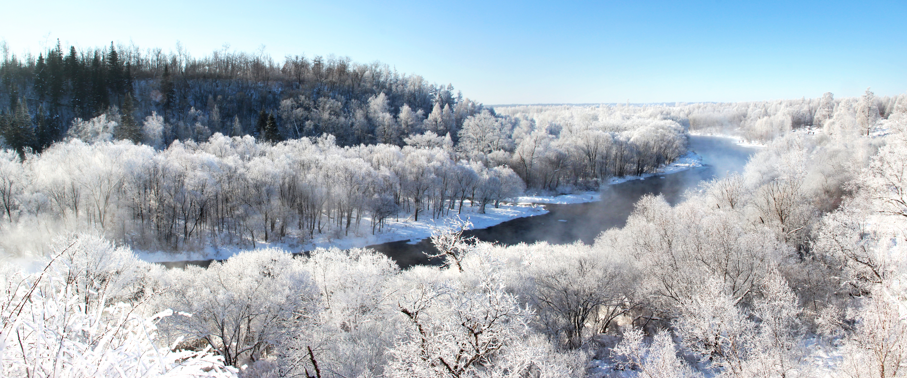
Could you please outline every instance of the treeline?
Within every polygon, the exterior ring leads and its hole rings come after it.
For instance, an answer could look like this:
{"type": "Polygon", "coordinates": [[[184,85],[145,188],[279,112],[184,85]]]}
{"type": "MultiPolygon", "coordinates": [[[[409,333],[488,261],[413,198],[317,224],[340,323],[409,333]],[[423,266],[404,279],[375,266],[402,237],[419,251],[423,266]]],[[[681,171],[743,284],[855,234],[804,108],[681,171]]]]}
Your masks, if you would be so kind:
{"type": "Polygon", "coordinates": [[[856,134],[869,135],[879,129],[888,129],[888,116],[907,110],[907,95],[903,94],[896,96],[877,96],[868,88],[862,97],[835,99],[833,93],[827,92],[820,98],[758,102],[724,103],[707,103],[679,105],[676,112],[679,116],[688,118],[691,132],[734,133],[754,142],[766,142],[791,130],[807,127],[832,129],[830,134],[856,134]]]}
{"type": "Polygon", "coordinates": [[[340,148],[330,136],[317,139],[301,138],[274,144],[256,142],[253,137],[228,137],[216,134],[203,144],[175,142],[163,151],[126,142],[101,142],[89,145],[79,140],[56,144],[39,155],[29,155],[24,162],[10,149],[0,154],[0,174],[4,227],[7,235],[24,225],[35,224],[43,228],[62,222],[68,230],[94,229],[137,248],[175,250],[200,249],[207,245],[255,245],[256,241],[274,242],[287,240],[303,243],[321,234],[336,237],[380,232],[389,217],[436,218],[466,210],[484,213],[487,205],[497,206],[501,200],[521,194],[524,189],[523,181],[507,167],[486,167],[480,162],[457,161],[451,153],[441,148],[413,148],[382,144],[340,148]]]}
{"type": "Polygon", "coordinates": [[[480,104],[453,93],[453,87],[430,84],[420,76],[401,74],[379,63],[365,65],[351,62],[348,58],[291,56],[280,63],[263,54],[255,55],[225,50],[200,58],[194,58],[178,46],[177,52],[165,53],[160,48],[143,50],[133,45],[77,50],[74,46],[64,49],[58,42],[56,46],[36,56],[17,57],[5,50],[0,65],[0,113],[4,114],[6,144],[17,150],[28,148],[39,151],[64,137],[75,119],[89,120],[105,113],[139,120],[156,113],[174,127],[163,135],[164,146],[175,140],[204,141],[215,133],[237,136],[263,134],[257,121],[261,112],[274,115],[278,131],[275,138],[284,139],[333,134],[341,145],[382,142],[402,144],[402,138],[418,131],[410,128],[413,122],[429,119],[432,131],[444,136],[449,131],[454,139],[465,118],[483,109],[480,104]],[[25,129],[29,129],[30,135],[8,137],[25,129]],[[401,112],[409,119],[397,120],[401,112]]]}
{"type": "Polygon", "coordinates": [[[687,132],[684,119],[670,114],[674,109],[662,107],[564,106],[515,106],[495,108],[497,115],[513,123],[513,127],[509,136],[499,137],[502,133],[491,131],[473,131],[472,125],[467,123],[461,132],[460,139],[465,151],[487,151],[485,159],[505,163],[520,175],[530,188],[537,188],[556,192],[568,187],[595,189],[609,178],[650,173],[687,153],[687,132]],[[508,146],[504,155],[487,147],[471,147],[467,138],[480,139],[486,145],[508,146]]]}

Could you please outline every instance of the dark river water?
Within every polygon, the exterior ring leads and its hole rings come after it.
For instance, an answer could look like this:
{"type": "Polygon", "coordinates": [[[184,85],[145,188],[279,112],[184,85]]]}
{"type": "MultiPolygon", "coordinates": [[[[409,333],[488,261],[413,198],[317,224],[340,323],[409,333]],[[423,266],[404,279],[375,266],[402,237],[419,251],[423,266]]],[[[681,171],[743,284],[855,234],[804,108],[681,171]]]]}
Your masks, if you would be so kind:
{"type": "MultiPolygon", "coordinates": [[[[685,192],[699,187],[702,182],[740,171],[756,149],[737,145],[734,141],[728,138],[701,136],[690,136],[690,149],[702,157],[703,167],[666,175],[658,175],[642,180],[633,180],[605,187],[602,191],[601,201],[579,204],[557,205],[546,205],[548,214],[516,219],[488,228],[468,231],[464,234],[481,240],[506,245],[544,241],[553,244],[567,244],[579,240],[590,245],[600,233],[611,228],[624,226],[638,199],[647,194],[662,195],[672,205],[682,200],[685,192]]],[[[414,244],[404,241],[368,246],[391,257],[403,268],[420,264],[436,265],[441,263],[441,259],[428,259],[425,252],[436,252],[428,238],[414,244]]]]}
{"type": "MultiPolygon", "coordinates": [[[[466,231],[466,235],[475,237],[480,240],[506,245],[544,241],[553,244],[567,244],[579,240],[590,245],[600,233],[611,228],[624,226],[638,199],[647,194],[663,195],[669,203],[674,204],[682,200],[685,192],[697,189],[703,181],[723,177],[733,172],[741,171],[749,158],[758,149],[739,146],[732,139],[706,136],[690,136],[690,149],[702,157],[703,167],[666,175],[656,175],[646,179],[629,181],[605,187],[602,191],[601,200],[596,202],[564,205],[545,205],[549,213],[542,215],[516,219],[483,229],[466,231]]],[[[442,259],[428,259],[426,253],[437,252],[428,238],[414,244],[403,241],[367,246],[393,258],[403,269],[415,265],[439,265],[442,259]]],[[[166,266],[173,267],[187,264],[207,266],[211,261],[193,261],[174,263],[162,263],[166,266]]]]}

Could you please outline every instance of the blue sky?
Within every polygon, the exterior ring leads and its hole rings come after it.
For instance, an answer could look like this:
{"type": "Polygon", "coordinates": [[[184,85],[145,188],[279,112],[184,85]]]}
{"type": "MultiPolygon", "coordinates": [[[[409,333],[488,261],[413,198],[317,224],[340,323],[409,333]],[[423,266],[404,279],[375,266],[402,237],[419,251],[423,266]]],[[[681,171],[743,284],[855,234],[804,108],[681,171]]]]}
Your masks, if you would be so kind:
{"type": "Polygon", "coordinates": [[[35,54],[60,39],[64,46],[99,47],[113,42],[174,51],[177,41],[194,56],[203,56],[228,44],[231,50],[254,52],[264,46],[264,52],[281,61],[285,55],[344,55],[361,64],[379,61],[407,74],[418,74],[435,83],[452,84],[466,96],[487,104],[739,101],[818,97],[829,90],[839,97],[859,96],[869,86],[878,96],[907,93],[907,1],[735,1],[659,2],[573,1],[566,4],[537,1],[317,1],[162,1],[150,2],[110,1],[32,1],[17,1],[0,6],[0,37],[18,55],[28,50],[35,54]]]}

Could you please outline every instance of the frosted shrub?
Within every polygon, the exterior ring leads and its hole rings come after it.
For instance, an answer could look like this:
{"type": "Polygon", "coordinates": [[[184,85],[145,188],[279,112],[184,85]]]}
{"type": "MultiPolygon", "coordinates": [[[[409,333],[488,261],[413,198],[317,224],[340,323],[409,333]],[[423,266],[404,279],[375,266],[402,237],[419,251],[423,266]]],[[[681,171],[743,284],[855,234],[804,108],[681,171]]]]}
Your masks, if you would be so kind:
{"type": "MultiPolygon", "coordinates": [[[[93,306],[86,306],[86,299],[65,275],[65,269],[57,269],[71,252],[87,246],[73,245],[56,254],[43,271],[32,274],[17,272],[7,267],[0,274],[3,290],[0,299],[0,376],[113,377],[195,376],[200,377],[236,377],[236,371],[224,366],[222,359],[213,355],[209,350],[196,351],[173,351],[174,345],[161,344],[157,330],[157,323],[172,314],[169,310],[152,316],[143,316],[135,305],[124,302],[107,303],[101,299],[93,306]]],[[[109,286],[101,285],[92,293],[102,299],[110,297],[109,286]]]]}
{"type": "Polygon", "coordinates": [[[67,133],[68,137],[82,140],[83,142],[90,143],[109,141],[113,140],[113,135],[118,123],[106,113],[87,121],[79,119],[74,119],[72,125],[67,133]]]}
{"type": "Polygon", "coordinates": [[[639,371],[637,377],[656,378],[687,377],[694,377],[699,376],[678,357],[676,346],[669,331],[664,330],[657,333],[650,345],[645,345],[643,334],[641,330],[634,327],[624,333],[622,341],[612,351],[613,356],[625,361],[628,368],[639,371]]]}

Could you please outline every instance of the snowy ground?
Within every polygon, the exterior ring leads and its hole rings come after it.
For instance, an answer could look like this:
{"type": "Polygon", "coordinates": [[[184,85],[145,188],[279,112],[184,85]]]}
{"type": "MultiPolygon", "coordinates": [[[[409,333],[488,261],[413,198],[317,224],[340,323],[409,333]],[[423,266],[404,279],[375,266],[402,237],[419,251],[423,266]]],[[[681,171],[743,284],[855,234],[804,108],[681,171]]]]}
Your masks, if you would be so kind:
{"type": "MultiPolygon", "coordinates": [[[[364,221],[358,233],[351,232],[349,236],[324,234],[318,236],[313,240],[301,245],[292,243],[256,243],[256,248],[278,247],[293,252],[300,252],[333,247],[346,249],[390,242],[408,240],[414,243],[431,236],[433,228],[443,227],[459,216],[453,213],[449,216],[437,219],[422,218],[417,222],[409,218],[389,219],[383,232],[372,236],[370,225],[364,221]]],[[[514,203],[502,204],[498,209],[490,205],[486,207],[486,214],[480,214],[470,207],[464,207],[464,212],[459,217],[473,224],[473,229],[484,229],[514,219],[545,214],[544,204],[570,204],[594,202],[601,199],[600,192],[589,192],[549,196],[536,195],[522,196],[515,199],[514,203]]],[[[192,261],[205,260],[225,260],[231,256],[250,248],[234,246],[210,246],[201,251],[175,253],[169,252],[135,251],[142,260],[153,262],[192,261]]],[[[701,157],[691,152],[657,172],[640,176],[630,176],[610,179],[609,185],[655,176],[670,174],[693,168],[702,166],[701,157]]]]}

